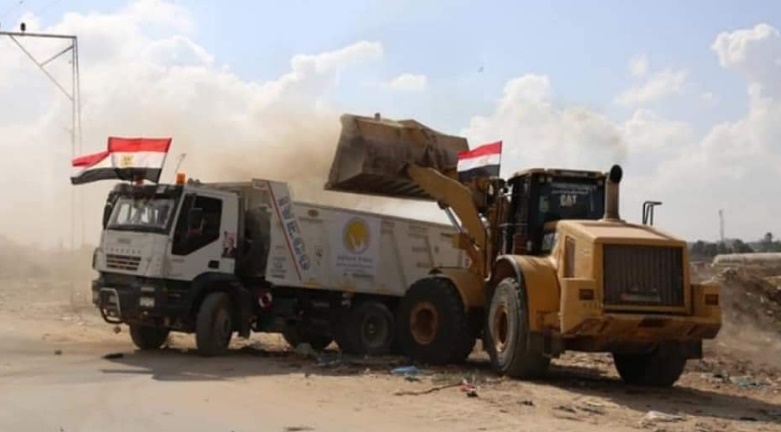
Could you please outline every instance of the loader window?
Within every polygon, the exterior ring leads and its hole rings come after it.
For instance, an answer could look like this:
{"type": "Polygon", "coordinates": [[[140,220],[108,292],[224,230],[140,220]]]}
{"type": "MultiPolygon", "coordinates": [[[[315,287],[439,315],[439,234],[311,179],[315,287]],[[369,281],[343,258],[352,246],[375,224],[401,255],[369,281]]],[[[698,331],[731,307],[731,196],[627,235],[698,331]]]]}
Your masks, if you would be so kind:
{"type": "Polygon", "coordinates": [[[541,253],[546,254],[551,253],[555,246],[558,236],[558,231],[548,232],[548,233],[544,234],[542,242],[541,253]]]}
{"type": "Polygon", "coordinates": [[[188,255],[220,239],[220,233],[222,201],[219,199],[201,196],[188,195],[184,200],[177,223],[172,248],[172,255],[188,255]],[[192,209],[199,209],[202,216],[197,226],[191,226],[190,216],[192,209]]]}

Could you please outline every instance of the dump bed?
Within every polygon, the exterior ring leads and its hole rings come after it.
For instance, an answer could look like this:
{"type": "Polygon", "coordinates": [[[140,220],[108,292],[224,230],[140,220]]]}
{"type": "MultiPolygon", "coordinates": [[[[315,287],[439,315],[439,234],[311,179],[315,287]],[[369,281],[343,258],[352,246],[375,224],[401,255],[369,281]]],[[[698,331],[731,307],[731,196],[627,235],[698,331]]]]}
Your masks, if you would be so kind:
{"type": "Polygon", "coordinates": [[[252,267],[253,276],[262,277],[275,285],[401,296],[412,283],[428,274],[431,269],[439,266],[460,267],[466,265],[464,252],[452,246],[452,238],[457,231],[450,226],[347,209],[293,201],[288,187],[285,183],[258,179],[249,183],[219,186],[223,189],[231,189],[239,194],[245,210],[244,227],[246,232],[260,233],[267,248],[265,253],[256,255],[258,261],[252,267]]]}

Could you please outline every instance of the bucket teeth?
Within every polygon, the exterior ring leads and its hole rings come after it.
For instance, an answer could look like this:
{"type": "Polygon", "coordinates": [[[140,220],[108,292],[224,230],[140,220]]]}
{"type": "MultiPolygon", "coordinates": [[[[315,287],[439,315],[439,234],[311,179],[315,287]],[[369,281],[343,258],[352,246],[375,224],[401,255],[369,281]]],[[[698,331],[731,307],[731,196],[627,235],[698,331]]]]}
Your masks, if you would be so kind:
{"type": "Polygon", "coordinates": [[[392,120],[346,114],[340,117],[342,129],[334,159],[325,189],[328,190],[399,198],[431,200],[429,196],[405,175],[404,167],[412,163],[426,167],[431,167],[445,173],[455,171],[458,152],[468,150],[468,144],[465,138],[444,134],[434,130],[414,120],[392,120]]]}

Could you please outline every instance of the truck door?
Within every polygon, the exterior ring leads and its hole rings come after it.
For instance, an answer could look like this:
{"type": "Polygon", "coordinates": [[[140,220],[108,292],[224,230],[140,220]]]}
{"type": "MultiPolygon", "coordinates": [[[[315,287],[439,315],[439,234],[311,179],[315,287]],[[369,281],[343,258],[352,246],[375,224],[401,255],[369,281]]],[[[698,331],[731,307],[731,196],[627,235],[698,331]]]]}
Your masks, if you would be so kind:
{"type": "Polygon", "coordinates": [[[205,272],[234,273],[236,250],[236,237],[238,222],[238,198],[230,194],[211,194],[199,192],[185,194],[171,244],[171,259],[168,273],[170,278],[190,281],[205,272]]]}

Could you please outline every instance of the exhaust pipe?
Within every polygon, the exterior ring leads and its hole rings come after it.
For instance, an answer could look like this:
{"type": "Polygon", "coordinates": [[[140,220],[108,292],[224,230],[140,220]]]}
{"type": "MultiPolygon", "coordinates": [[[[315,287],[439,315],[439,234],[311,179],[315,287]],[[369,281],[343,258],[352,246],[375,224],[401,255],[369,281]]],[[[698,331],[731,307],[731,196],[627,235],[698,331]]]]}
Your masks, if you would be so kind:
{"type": "Polygon", "coordinates": [[[622,168],[618,165],[613,165],[609,172],[605,187],[605,210],[603,219],[608,220],[620,221],[619,206],[619,184],[623,176],[622,168]]]}

